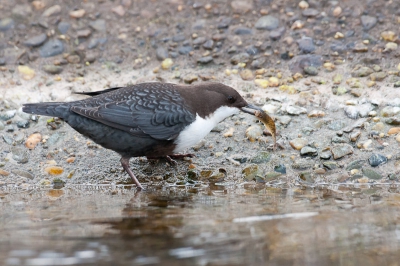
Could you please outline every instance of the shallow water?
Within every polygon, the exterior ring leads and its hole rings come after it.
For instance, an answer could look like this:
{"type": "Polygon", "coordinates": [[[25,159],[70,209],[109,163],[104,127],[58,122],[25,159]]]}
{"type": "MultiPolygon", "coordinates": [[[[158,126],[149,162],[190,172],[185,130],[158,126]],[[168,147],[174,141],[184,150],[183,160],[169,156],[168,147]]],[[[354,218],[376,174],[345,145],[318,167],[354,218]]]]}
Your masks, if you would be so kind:
{"type": "Polygon", "coordinates": [[[238,186],[226,184],[208,186],[200,184],[192,187],[151,187],[145,192],[138,192],[131,187],[78,185],[65,187],[59,190],[48,188],[33,188],[17,189],[11,186],[0,187],[0,265],[109,265],[111,261],[115,265],[315,265],[400,265],[400,187],[393,185],[361,185],[357,187],[337,186],[315,188],[283,187],[269,187],[246,184],[238,186]]]}

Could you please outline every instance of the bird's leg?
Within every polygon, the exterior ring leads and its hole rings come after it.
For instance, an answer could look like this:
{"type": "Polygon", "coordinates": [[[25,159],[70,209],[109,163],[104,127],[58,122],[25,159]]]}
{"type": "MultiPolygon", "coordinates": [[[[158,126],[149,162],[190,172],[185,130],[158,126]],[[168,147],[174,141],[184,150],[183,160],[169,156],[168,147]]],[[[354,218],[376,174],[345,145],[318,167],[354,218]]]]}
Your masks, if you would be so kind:
{"type": "Polygon", "coordinates": [[[138,189],[143,190],[145,190],[144,189],[140,183],[135,176],[130,168],[129,163],[129,157],[121,157],[120,161],[122,166],[124,169],[128,174],[131,178],[132,180],[136,185],[138,189]]]}

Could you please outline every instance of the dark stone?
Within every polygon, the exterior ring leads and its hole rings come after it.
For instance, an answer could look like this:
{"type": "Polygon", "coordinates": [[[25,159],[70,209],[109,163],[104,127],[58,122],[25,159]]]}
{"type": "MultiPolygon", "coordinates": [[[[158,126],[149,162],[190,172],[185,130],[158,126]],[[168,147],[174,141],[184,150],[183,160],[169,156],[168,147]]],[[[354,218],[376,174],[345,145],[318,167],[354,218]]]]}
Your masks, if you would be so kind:
{"type": "Polygon", "coordinates": [[[194,39],[192,43],[193,43],[194,46],[198,46],[206,42],[208,40],[204,37],[199,37],[195,39],[194,39]]]}
{"type": "Polygon", "coordinates": [[[285,33],[286,29],[285,27],[280,27],[276,29],[275,29],[270,32],[269,37],[271,40],[276,41],[280,39],[283,35],[285,33]]]}
{"type": "Polygon", "coordinates": [[[50,57],[55,56],[59,54],[63,53],[64,49],[64,45],[63,44],[60,40],[56,39],[52,40],[50,40],[45,43],[40,49],[39,52],[42,57],[50,57]]]}
{"type": "Polygon", "coordinates": [[[250,55],[253,56],[258,54],[259,52],[259,51],[255,46],[251,45],[247,47],[246,46],[245,52],[250,55]]]}
{"type": "Polygon", "coordinates": [[[286,166],[284,164],[280,164],[274,167],[274,171],[279,173],[286,174],[286,166]]]}
{"type": "Polygon", "coordinates": [[[28,128],[29,126],[29,121],[27,120],[20,120],[16,122],[17,127],[20,128],[28,128]]]}
{"type": "Polygon", "coordinates": [[[203,64],[207,64],[213,61],[213,58],[210,56],[204,56],[206,57],[202,57],[197,60],[198,63],[203,64]]]}
{"type": "Polygon", "coordinates": [[[178,52],[183,55],[189,54],[193,49],[193,47],[191,46],[182,46],[178,48],[178,52]]]}
{"type": "Polygon", "coordinates": [[[304,37],[297,41],[300,50],[304,53],[313,53],[311,52],[315,51],[315,45],[313,43],[313,39],[309,37],[304,37]]]}
{"type": "Polygon", "coordinates": [[[219,19],[217,26],[218,29],[224,29],[229,27],[231,23],[231,18],[229,17],[223,17],[219,19]]]}
{"type": "Polygon", "coordinates": [[[181,34],[173,36],[172,41],[175,42],[182,42],[186,39],[185,35],[181,34]]]}
{"type": "Polygon", "coordinates": [[[382,164],[388,163],[386,162],[388,161],[387,157],[384,156],[380,154],[373,153],[369,158],[368,160],[369,164],[373,167],[376,167],[382,164]]]}
{"type": "Polygon", "coordinates": [[[212,50],[214,45],[214,41],[210,39],[208,40],[203,44],[203,48],[207,50],[212,50]]]}
{"type": "Polygon", "coordinates": [[[164,60],[164,59],[168,58],[168,51],[165,47],[161,46],[159,46],[156,50],[156,58],[160,61],[164,60]]]}
{"type": "Polygon", "coordinates": [[[361,16],[361,23],[363,27],[365,30],[369,30],[374,27],[377,23],[377,18],[372,16],[364,15],[365,16],[361,16]]]}
{"type": "Polygon", "coordinates": [[[314,17],[318,15],[319,13],[319,11],[315,9],[311,8],[308,8],[302,11],[302,15],[306,17],[314,17]]]}
{"type": "Polygon", "coordinates": [[[304,68],[308,66],[312,66],[318,68],[322,66],[323,61],[323,57],[320,55],[302,55],[292,58],[292,60],[289,66],[290,71],[294,74],[295,73],[303,73],[304,75],[304,68]]]}
{"type": "Polygon", "coordinates": [[[250,28],[242,27],[238,27],[240,28],[236,28],[234,31],[234,34],[239,35],[247,35],[252,34],[252,30],[250,28]]]}
{"type": "Polygon", "coordinates": [[[37,35],[33,37],[30,38],[24,42],[24,46],[25,45],[29,47],[34,47],[39,46],[44,43],[47,39],[47,36],[44,32],[43,34],[37,35]]]}
{"type": "Polygon", "coordinates": [[[93,38],[89,40],[87,47],[88,49],[92,49],[96,48],[99,44],[99,40],[97,38],[93,38]]]}
{"type": "Polygon", "coordinates": [[[68,31],[70,27],[70,24],[68,22],[62,21],[58,24],[57,28],[61,35],[62,34],[66,34],[68,31]]]}

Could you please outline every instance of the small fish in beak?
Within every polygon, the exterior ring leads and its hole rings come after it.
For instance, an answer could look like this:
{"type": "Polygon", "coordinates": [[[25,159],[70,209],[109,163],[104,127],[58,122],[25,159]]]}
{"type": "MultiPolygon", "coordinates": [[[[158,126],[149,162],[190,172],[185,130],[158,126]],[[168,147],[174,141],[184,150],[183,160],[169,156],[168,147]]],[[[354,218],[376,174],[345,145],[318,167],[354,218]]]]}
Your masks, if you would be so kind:
{"type": "Polygon", "coordinates": [[[240,109],[244,112],[255,116],[263,123],[266,128],[271,134],[274,140],[274,144],[273,148],[275,152],[277,146],[276,139],[276,127],[273,119],[265,112],[260,108],[256,106],[250,104],[240,109]]]}

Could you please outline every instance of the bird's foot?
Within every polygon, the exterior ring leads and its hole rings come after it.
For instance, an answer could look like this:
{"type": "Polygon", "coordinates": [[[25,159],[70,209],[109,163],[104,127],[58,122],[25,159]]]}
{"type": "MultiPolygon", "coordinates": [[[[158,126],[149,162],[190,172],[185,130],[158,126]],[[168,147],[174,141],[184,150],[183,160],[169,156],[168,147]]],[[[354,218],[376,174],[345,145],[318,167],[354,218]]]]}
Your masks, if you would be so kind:
{"type": "Polygon", "coordinates": [[[195,154],[190,154],[191,153],[187,154],[175,154],[169,155],[170,158],[175,159],[184,159],[182,158],[187,157],[191,158],[195,157],[195,154]]]}

